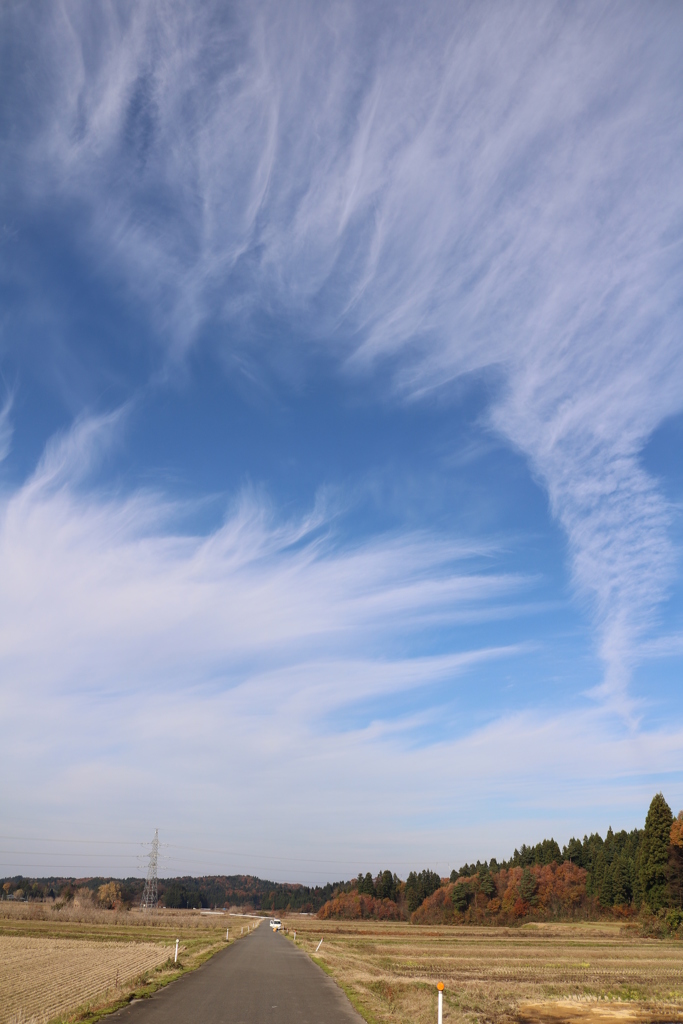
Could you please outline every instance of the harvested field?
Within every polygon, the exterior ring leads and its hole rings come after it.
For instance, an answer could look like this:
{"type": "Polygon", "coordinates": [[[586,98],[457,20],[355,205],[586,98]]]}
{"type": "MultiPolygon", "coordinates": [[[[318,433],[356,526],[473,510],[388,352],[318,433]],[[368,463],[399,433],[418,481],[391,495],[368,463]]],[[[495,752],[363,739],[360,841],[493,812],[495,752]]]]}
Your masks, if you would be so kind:
{"type": "Polygon", "coordinates": [[[26,1020],[34,1019],[41,1024],[70,1009],[103,995],[107,990],[120,991],[134,978],[164,962],[172,953],[172,946],[149,943],[94,942],[63,939],[44,939],[32,937],[0,936],[0,959],[3,965],[0,977],[0,1024],[6,1024],[22,1014],[26,1020]]]}
{"type": "Polygon", "coordinates": [[[51,904],[0,905],[0,1024],[45,1024],[49,1021],[87,1021],[90,1014],[127,1001],[132,995],[143,996],[192,969],[226,945],[226,928],[230,926],[230,942],[239,937],[241,927],[253,926],[254,922],[240,917],[206,916],[197,911],[161,911],[154,913],[104,911],[89,907],[67,906],[60,909],[51,904]],[[180,940],[178,965],[173,962],[176,937],[180,940]]]}
{"type": "Polygon", "coordinates": [[[631,929],[615,924],[525,926],[517,929],[497,928],[416,926],[402,923],[327,921],[291,917],[284,923],[297,932],[297,941],[344,989],[369,1022],[391,1021],[409,1024],[433,1024],[436,1020],[436,982],[445,982],[444,1023],[517,1021],[532,1024],[603,1024],[636,1021],[683,1021],[683,943],[641,938],[631,929]],[[314,951],[321,937],[325,939],[317,956],[314,951]]]}

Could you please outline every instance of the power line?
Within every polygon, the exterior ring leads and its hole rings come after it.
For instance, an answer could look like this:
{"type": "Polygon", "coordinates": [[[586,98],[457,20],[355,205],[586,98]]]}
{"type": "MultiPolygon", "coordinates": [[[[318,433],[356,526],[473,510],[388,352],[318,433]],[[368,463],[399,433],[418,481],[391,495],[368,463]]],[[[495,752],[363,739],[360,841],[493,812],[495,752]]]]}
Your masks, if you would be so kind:
{"type": "MultiPolygon", "coordinates": [[[[375,854],[360,853],[342,856],[336,859],[320,858],[302,858],[295,854],[287,856],[187,846],[183,844],[165,843],[158,843],[157,848],[171,849],[203,854],[209,854],[245,860],[284,862],[297,864],[330,865],[342,866],[350,861],[371,860],[377,859],[375,854]]],[[[107,845],[120,845],[146,847],[147,843],[133,841],[49,838],[44,838],[0,835],[0,840],[72,844],[107,845]]],[[[429,861],[435,866],[450,865],[452,860],[443,858],[419,857],[403,860],[392,857],[379,858],[388,861],[397,866],[414,866],[418,860],[429,861]]],[[[44,856],[107,857],[109,854],[53,853],[35,851],[0,851],[0,853],[23,854],[44,856]]],[[[131,853],[116,855],[134,857],[139,855],[131,853]]],[[[175,860],[180,858],[168,858],[175,860]]]]}
{"type": "Polygon", "coordinates": [[[21,855],[50,857],[71,858],[115,858],[119,859],[124,858],[129,860],[138,859],[144,855],[136,854],[125,854],[91,853],[44,851],[34,850],[0,850],[0,855],[21,855]]]}
{"type": "Polygon", "coordinates": [[[0,835],[0,840],[28,842],[40,842],[101,845],[122,845],[147,847],[149,844],[139,841],[126,841],[102,839],[98,840],[86,839],[73,839],[19,836],[14,836],[0,835]]]}

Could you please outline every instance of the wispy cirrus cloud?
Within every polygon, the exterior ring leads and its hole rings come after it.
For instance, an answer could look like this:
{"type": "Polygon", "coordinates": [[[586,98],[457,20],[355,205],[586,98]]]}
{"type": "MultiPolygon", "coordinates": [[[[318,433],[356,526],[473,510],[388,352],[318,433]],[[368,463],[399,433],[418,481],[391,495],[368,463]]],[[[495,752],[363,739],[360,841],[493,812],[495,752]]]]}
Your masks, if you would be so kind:
{"type": "Polygon", "coordinates": [[[107,444],[106,438],[120,427],[120,416],[81,419],[68,434],[50,444],[33,477],[3,498],[0,544],[4,569],[0,593],[2,620],[0,658],[22,672],[22,685],[31,690],[43,678],[48,689],[58,681],[93,692],[102,687],[155,687],[170,677],[203,685],[214,679],[229,687],[257,671],[288,669],[312,679],[313,666],[337,659],[379,658],[377,668],[365,674],[350,668],[343,699],[373,693],[373,678],[382,692],[389,671],[398,687],[460,671],[479,659],[512,654],[512,649],[474,651],[392,664],[391,655],[398,638],[437,624],[490,614],[490,603],[511,601],[533,583],[519,575],[485,571],[480,548],[417,532],[382,536],[349,546],[335,541],[333,525],[319,509],[303,519],[282,523],[257,496],[244,491],[220,528],[200,537],[177,531],[183,509],[150,492],[114,497],[79,487],[88,453],[107,444]],[[47,678],[37,665],[52,666],[47,678]],[[391,669],[381,668],[389,656],[391,669]]]}
{"type": "MultiPolygon", "coordinates": [[[[31,478],[3,495],[0,511],[0,666],[5,739],[0,756],[6,818],[21,820],[21,808],[30,804],[48,838],[110,837],[113,819],[119,839],[139,840],[149,828],[149,795],[171,853],[165,872],[246,871],[318,882],[388,863],[401,872],[423,861],[447,871],[474,856],[507,856],[514,846],[552,831],[564,842],[572,830],[634,820],[651,794],[652,776],[669,776],[668,797],[683,793],[679,771],[683,739],[677,726],[632,732],[604,712],[577,708],[530,711],[491,705],[484,721],[467,699],[482,667],[524,662],[529,644],[471,645],[425,656],[410,648],[427,623],[475,622],[524,607],[519,600],[535,581],[487,569],[492,549],[412,532],[341,545],[323,511],[285,523],[252,494],[244,493],[218,528],[204,536],[180,531],[184,510],[149,491],[120,495],[98,490],[83,472],[83,464],[115,442],[123,416],[80,418],[71,431],[52,441],[31,478]],[[273,854],[269,837],[280,827],[289,837],[286,851],[273,854]]],[[[3,865],[37,872],[137,870],[104,842],[91,864],[80,845],[71,861],[65,847],[42,841],[32,861],[24,843],[6,841],[3,865]]]]}
{"type": "Polygon", "coordinates": [[[6,488],[0,503],[0,658],[2,719],[7,735],[0,760],[8,786],[4,808],[8,817],[20,817],[21,802],[29,798],[43,822],[70,820],[83,806],[100,823],[92,786],[99,786],[98,802],[138,828],[134,794],[171,773],[178,783],[154,798],[159,817],[192,816],[198,790],[204,793],[203,808],[220,806],[231,819],[241,816],[251,800],[277,814],[284,775],[292,788],[288,814],[317,802],[322,787],[349,775],[351,757],[388,779],[386,757],[398,766],[402,755],[391,737],[412,730],[416,703],[436,720],[442,700],[439,687],[457,688],[477,666],[519,659],[530,649],[526,643],[456,646],[442,653],[420,654],[420,638],[427,629],[518,613],[517,598],[533,589],[534,580],[488,568],[493,549],[417,532],[394,533],[343,545],[335,535],[333,522],[319,509],[297,520],[282,521],[255,494],[243,492],[218,528],[202,536],[179,530],[186,510],[156,494],[141,491],[122,496],[98,489],[87,475],[124,427],[124,414],[79,419],[69,432],[51,441],[34,474],[18,488],[6,488]],[[231,783],[248,759],[251,765],[246,788],[231,783]],[[223,760],[209,769],[208,747],[223,760]],[[403,694],[410,698],[404,708],[393,707],[403,694]]]}
{"type": "Polygon", "coordinates": [[[255,312],[293,319],[298,337],[332,346],[349,372],[371,373],[388,358],[397,397],[418,399],[461,373],[495,368],[504,384],[490,411],[493,428],[524,453],[549,494],[551,509],[567,533],[574,582],[591,603],[606,677],[600,695],[630,713],[627,688],[640,637],[654,623],[676,562],[668,535],[672,511],[638,461],[643,442],[662,419],[681,410],[683,371],[679,291],[683,213],[680,51],[683,22],[676,7],[553,7],[425,4],[385,20],[360,5],[256,4],[192,9],[183,3],[93,7],[74,0],[42,11],[14,5],[5,14],[19,38],[37,40],[28,120],[14,127],[16,172],[8,187],[32,204],[75,201],[85,214],[82,240],[102,266],[124,278],[178,355],[210,324],[239,324],[241,358],[263,359],[248,323],[255,312]]]}
{"type": "Polygon", "coordinates": [[[11,420],[12,401],[11,397],[7,398],[0,409],[0,463],[6,458],[10,450],[13,432],[11,420]]]}

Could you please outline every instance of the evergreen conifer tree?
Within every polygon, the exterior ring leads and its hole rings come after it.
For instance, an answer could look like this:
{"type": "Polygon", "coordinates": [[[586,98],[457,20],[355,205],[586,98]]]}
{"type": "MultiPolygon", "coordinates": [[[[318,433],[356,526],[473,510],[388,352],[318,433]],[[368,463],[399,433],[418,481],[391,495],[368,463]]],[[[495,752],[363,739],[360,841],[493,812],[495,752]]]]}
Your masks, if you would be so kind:
{"type": "Polygon", "coordinates": [[[667,904],[667,869],[669,853],[670,833],[673,820],[672,811],[660,792],[652,800],[647,816],[640,851],[640,879],[644,901],[651,911],[655,912],[667,904]]]}
{"type": "Polygon", "coordinates": [[[479,879],[479,885],[480,891],[484,893],[489,899],[495,896],[497,891],[493,878],[487,867],[483,866],[481,867],[478,873],[479,879]]]}
{"type": "Polygon", "coordinates": [[[583,849],[581,841],[573,836],[565,847],[563,853],[563,859],[571,861],[574,864],[578,866],[583,866],[583,849]]]}
{"type": "Polygon", "coordinates": [[[518,890],[521,897],[526,903],[533,903],[537,885],[536,880],[528,866],[525,867],[519,883],[518,890]]]}
{"type": "Polygon", "coordinates": [[[455,886],[451,896],[452,901],[456,910],[462,912],[466,911],[469,904],[473,896],[470,884],[466,882],[461,882],[455,886]]]}
{"type": "Polygon", "coordinates": [[[376,894],[379,899],[385,899],[395,900],[396,896],[396,888],[395,877],[390,870],[385,870],[378,875],[376,886],[376,894]]]}
{"type": "Polygon", "coordinates": [[[613,893],[612,872],[609,865],[605,865],[599,892],[599,901],[601,906],[606,907],[611,907],[614,902],[613,893]]]}
{"type": "Polygon", "coordinates": [[[406,882],[405,896],[408,907],[411,913],[418,908],[427,897],[431,895],[440,887],[441,883],[440,877],[436,872],[426,869],[418,873],[411,871],[406,882]]]}
{"type": "Polygon", "coordinates": [[[611,883],[613,904],[619,906],[624,905],[630,902],[630,899],[627,864],[626,866],[622,857],[618,857],[614,862],[611,883]]]}
{"type": "Polygon", "coordinates": [[[375,896],[375,890],[374,881],[370,872],[367,872],[364,877],[361,871],[358,876],[357,885],[357,890],[360,895],[366,894],[364,895],[375,896]]]}
{"type": "Polygon", "coordinates": [[[632,882],[633,894],[633,901],[636,907],[640,908],[644,900],[641,867],[642,841],[636,853],[634,864],[633,878],[632,882]]]}
{"type": "Polygon", "coordinates": [[[406,883],[405,896],[408,908],[411,913],[419,906],[421,902],[416,872],[411,871],[408,876],[406,883]]]}

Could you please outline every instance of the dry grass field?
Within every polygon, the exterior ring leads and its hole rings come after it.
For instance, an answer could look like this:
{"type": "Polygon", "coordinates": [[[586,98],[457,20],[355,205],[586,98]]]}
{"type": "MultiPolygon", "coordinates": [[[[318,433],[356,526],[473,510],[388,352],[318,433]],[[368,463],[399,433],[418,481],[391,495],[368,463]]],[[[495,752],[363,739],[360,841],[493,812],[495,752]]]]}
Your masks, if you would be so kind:
{"type": "Polygon", "coordinates": [[[198,965],[226,944],[226,928],[230,926],[230,942],[255,922],[237,917],[203,915],[198,911],[161,911],[154,913],[102,911],[91,907],[68,906],[58,911],[48,904],[0,905],[0,1024],[47,1024],[52,1021],[86,1021],[96,1019],[103,1010],[126,1000],[133,994],[141,997],[198,965]],[[180,940],[178,966],[173,961],[176,937],[180,940]]]}
{"type": "Polygon", "coordinates": [[[412,926],[404,923],[323,921],[307,917],[292,917],[282,923],[297,934],[296,941],[337,980],[370,1024],[390,1021],[399,1024],[436,1024],[436,982],[445,982],[444,1024],[516,1021],[532,1024],[594,1024],[683,1021],[683,942],[639,938],[635,932],[618,924],[590,924],[530,925],[519,928],[412,926]],[[321,937],[325,939],[317,956],[314,951],[321,937]]]}
{"type": "Polygon", "coordinates": [[[95,1000],[108,991],[123,990],[133,979],[168,960],[171,947],[152,943],[102,942],[10,936],[0,936],[0,958],[2,965],[0,976],[0,1022],[4,1024],[23,1014],[24,1019],[34,1019],[40,1024],[79,1005],[95,1000]]]}

